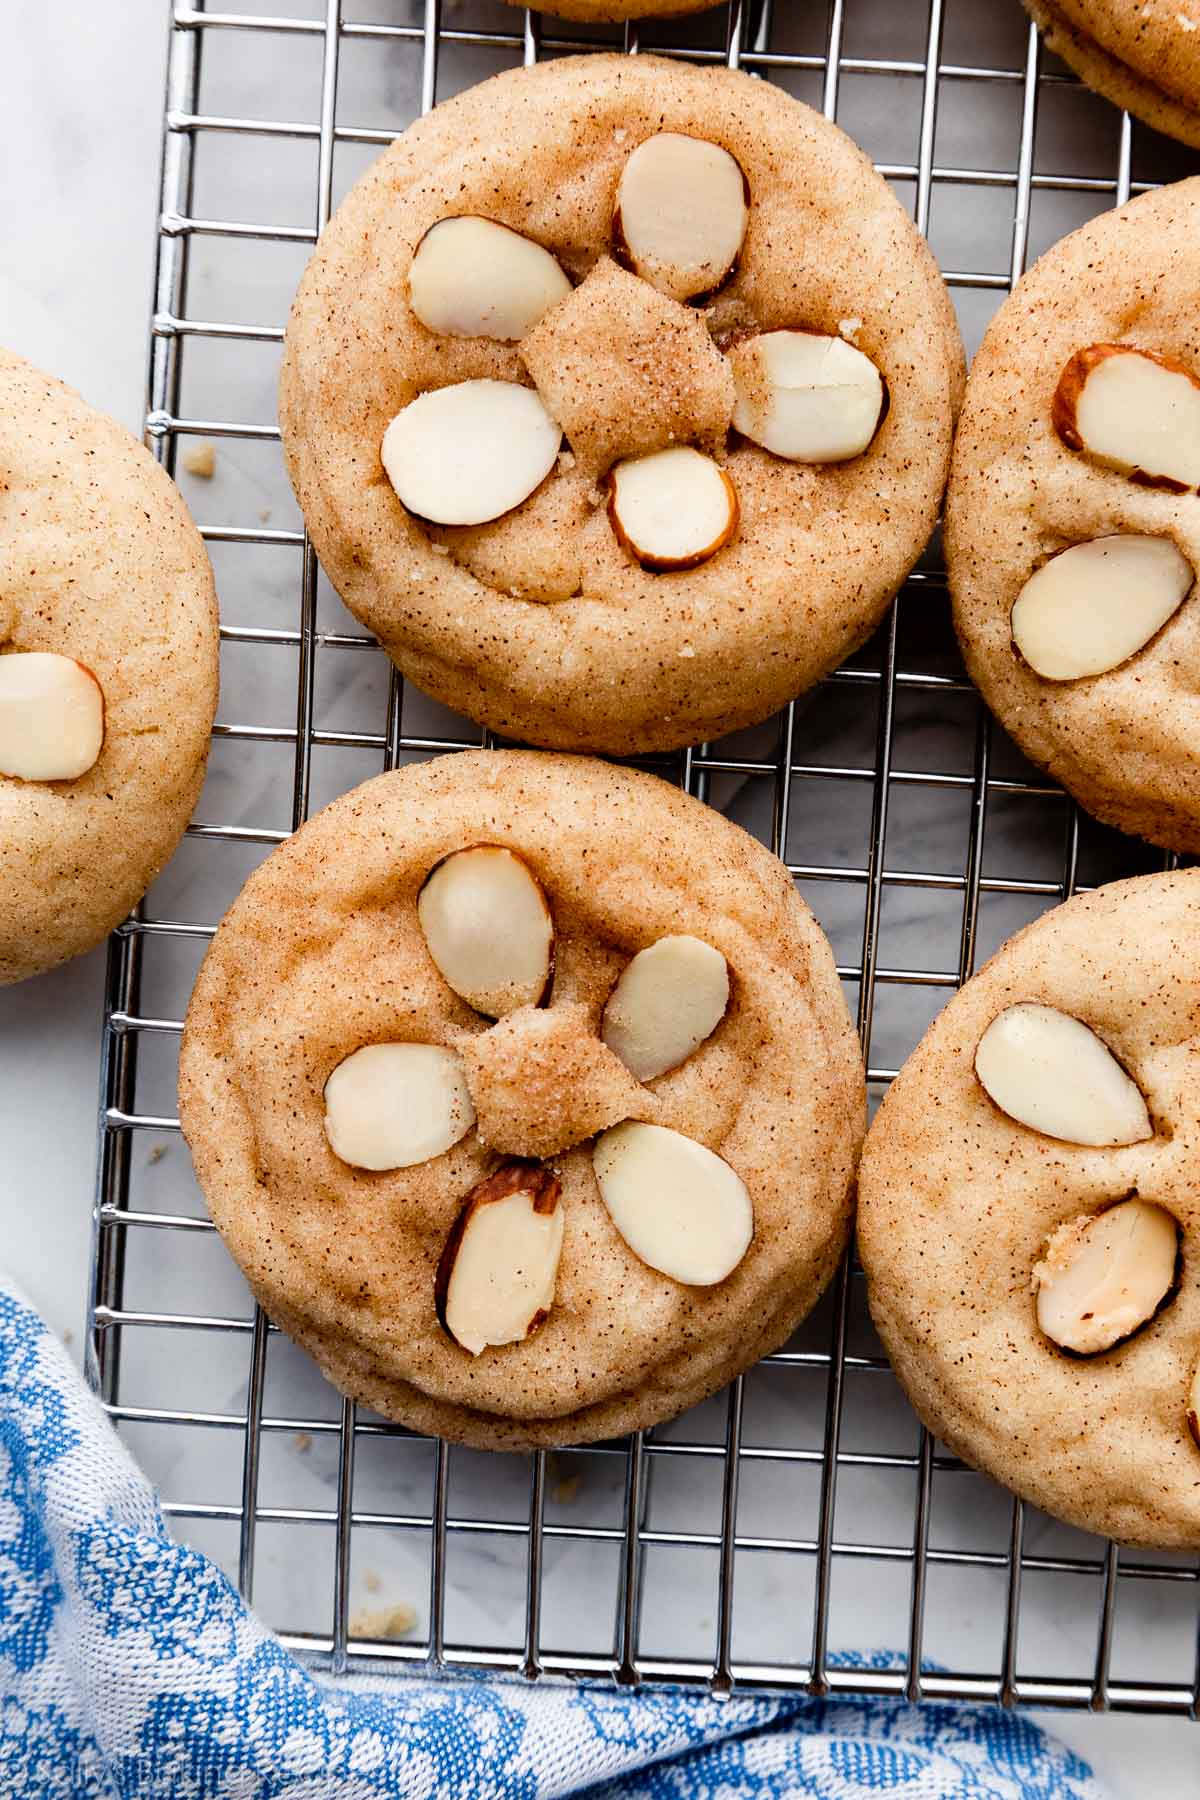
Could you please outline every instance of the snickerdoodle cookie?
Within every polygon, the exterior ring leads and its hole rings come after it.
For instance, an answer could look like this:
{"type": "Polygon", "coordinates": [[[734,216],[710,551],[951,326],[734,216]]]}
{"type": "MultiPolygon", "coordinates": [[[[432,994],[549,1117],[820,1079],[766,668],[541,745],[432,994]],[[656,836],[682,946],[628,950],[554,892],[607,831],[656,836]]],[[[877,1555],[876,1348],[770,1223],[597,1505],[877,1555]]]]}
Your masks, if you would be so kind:
{"type": "Polygon", "coordinates": [[[628,753],[700,741],[762,717],[834,667],[869,634],[930,534],[942,492],[963,360],[951,303],[927,247],[885,183],[842,131],[765,80],[653,57],[573,57],[503,74],[449,101],[410,127],[354,187],[320,240],[287,325],[280,412],[288,467],[321,560],[340,594],[417,685],[498,732],[552,747],[628,753]]]}
{"type": "Polygon", "coordinates": [[[865,1117],[863,1069],[829,946],[782,866],[742,829],[653,776],[556,754],[468,752],[381,776],[332,803],[271,856],[252,877],[218,931],[191,1001],[181,1054],[180,1117],[212,1216],[268,1312],[313,1355],[338,1387],[408,1425],[487,1448],[566,1444],[609,1437],[681,1412],[785,1340],[827,1283],[848,1233],[851,1185],[865,1117]]]}
{"type": "Polygon", "coordinates": [[[1195,1175],[1200,1139],[1200,871],[1123,880],[1057,907],[1014,937],[946,1007],[895,1081],[869,1134],[860,1176],[858,1232],[873,1318],[896,1369],[922,1419],[959,1455],[1053,1514],[1126,1542],[1200,1548],[1200,1202],[1195,1175]]]}
{"type": "Polygon", "coordinates": [[[1195,299],[1200,273],[1200,177],[1141,197],[1088,223],[1043,256],[1000,309],[973,365],[954,455],[947,505],[946,546],[957,628],[970,674],[1005,727],[1032,761],[1049,771],[1089,812],[1123,830],[1180,850],[1200,850],[1200,619],[1194,588],[1200,553],[1200,334],[1195,299]]]}
{"type": "Polygon", "coordinates": [[[1200,148],[1200,0],[1023,0],[1026,8],[1042,30],[1048,48],[1063,59],[1091,88],[1157,130],[1200,148]]]}
{"type": "Polygon", "coordinates": [[[51,967],[99,942],[142,895],[177,844],[201,787],[217,691],[218,626],[212,572],[201,540],[172,482],[125,430],[87,406],[71,389],[8,352],[0,351],[0,982],[11,982],[51,967]]]}

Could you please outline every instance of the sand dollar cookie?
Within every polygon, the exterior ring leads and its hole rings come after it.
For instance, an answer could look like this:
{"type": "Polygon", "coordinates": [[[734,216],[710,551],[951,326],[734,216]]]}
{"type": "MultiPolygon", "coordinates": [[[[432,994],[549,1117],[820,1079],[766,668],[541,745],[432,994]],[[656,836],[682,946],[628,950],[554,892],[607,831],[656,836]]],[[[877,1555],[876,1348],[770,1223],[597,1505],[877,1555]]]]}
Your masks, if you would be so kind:
{"type": "Polygon", "coordinates": [[[0,350],[0,983],[34,974],[94,946],[130,910],[174,850],[200,790],[217,692],[218,627],[212,572],[201,540],[173,483],[125,430],[88,407],[69,387],[0,350]]]}
{"type": "Polygon", "coordinates": [[[1015,936],[947,1006],[896,1079],[869,1134],[860,1174],[858,1232],[873,1318],[898,1374],[925,1423],[962,1457],[1053,1514],[1124,1541],[1167,1547],[1200,1547],[1200,1206],[1194,1172],[1200,1137],[1200,873],[1190,871],[1120,881],[1055,909],[1015,936]]]}
{"type": "Polygon", "coordinates": [[[953,462],[946,517],[946,544],[956,626],[971,677],[1027,756],[1061,782],[1090,813],[1121,829],[1182,851],[1200,849],[1200,618],[1194,592],[1200,554],[1200,342],[1194,301],[1200,270],[1200,178],[1149,194],[1090,222],[1044,255],[1000,309],[973,365],[953,462]]]}
{"type": "Polygon", "coordinates": [[[319,241],[287,325],[280,412],[288,467],[321,559],[340,594],[420,687],[501,733],[552,747],[622,753],[680,746],[761,718],[837,664],[868,635],[928,537],[940,499],[961,375],[961,347],[948,295],[926,246],[884,182],[839,129],[764,80],[647,57],[585,56],[506,73],[451,100],[409,128],[352,191],[319,241]]]}
{"type": "Polygon", "coordinates": [[[370,781],[318,814],[255,872],[218,931],[190,1004],[180,1064],[180,1117],[212,1216],[265,1307],[343,1390],[413,1427],[488,1448],[564,1444],[604,1438],[679,1413],[785,1340],[825,1286],[844,1244],[864,1115],[863,1070],[828,944],[779,863],[736,825],[652,776],[573,758],[527,752],[476,752],[439,759],[370,781]]]}
{"type": "Polygon", "coordinates": [[[1090,87],[1153,128],[1200,148],[1200,0],[1024,0],[1027,9],[1044,33],[1047,47],[1063,59],[1090,87]]]}

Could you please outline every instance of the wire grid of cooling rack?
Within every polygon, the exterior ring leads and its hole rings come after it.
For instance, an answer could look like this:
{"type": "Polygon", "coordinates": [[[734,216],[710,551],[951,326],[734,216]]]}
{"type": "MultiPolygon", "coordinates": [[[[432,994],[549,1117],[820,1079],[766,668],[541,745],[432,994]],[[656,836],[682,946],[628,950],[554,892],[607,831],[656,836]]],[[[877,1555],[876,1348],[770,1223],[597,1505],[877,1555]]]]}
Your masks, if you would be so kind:
{"type": "MultiPolygon", "coordinates": [[[[910,1419],[866,1321],[861,1276],[851,1261],[797,1339],[693,1416],[631,1440],[559,1457],[495,1458],[457,1483],[460,1452],[406,1433],[313,1386],[272,1386],[273,1359],[292,1350],[257,1309],[205,1304],[198,1262],[219,1243],[198,1201],[155,1201],[151,1176],[178,1128],[166,1095],[188,979],[173,989],[155,960],[181,952],[193,968],[239,878],[322,799],[313,760],[340,755],[330,794],[377,768],[479,743],[475,729],[426,709],[345,614],[324,616],[319,567],[302,530],[240,520],[203,523],[222,586],[224,674],[251,653],[283,666],[294,712],[283,724],[263,714],[270,682],[233,681],[248,715],[215,728],[230,779],[210,783],[180,858],[236,853],[228,893],[176,905],[161,885],[111,943],[107,988],[88,1373],[114,1419],[161,1482],[174,1529],[213,1550],[295,1650],[321,1667],[502,1669],[530,1676],[852,1692],[1192,1712],[1200,1707],[1196,1558],[1125,1552],[1053,1525],[963,1468],[910,1419]],[[414,1632],[354,1612],[360,1541],[419,1544],[425,1586],[414,1632]],[[323,667],[373,669],[374,729],[329,722],[320,698],[323,667]],[[232,800],[255,755],[285,758],[283,815],[272,827],[245,819],[232,800]],[[253,592],[262,556],[285,559],[275,623],[231,618],[226,597],[236,576],[253,592]],[[479,1630],[457,1598],[503,1566],[513,1590],[479,1630]],[[286,1601],[310,1560],[326,1589],[324,1616],[297,1622],[286,1601]],[[213,1500],[198,1470],[223,1451],[233,1487],[213,1500]],[[228,1374],[223,1405],[190,1378],[218,1361],[228,1374]],[[324,1460],[316,1496],[294,1453],[279,1477],[279,1448],[324,1460]],[[156,1393],[147,1371],[169,1362],[174,1338],[188,1355],[156,1393]],[[959,1615],[988,1612],[985,1630],[955,1637],[959,1615]],[[1148,1628],[1175,1658],[1145,1659],[1148,1628]],[[481,1557],[460,1577],[455,1558],[471,1547],[481,1557]]],[[[683,25],[587,31],[476,0],[376,0],[381,18],[344,18],[343,0],[294,0],[269,16],[177,4],[171,9],[157,270],[149,359],[147,438],[170,471],[190,437],[215,440],[221,456],[277,451],[277,425],[238,418],[237,400],[257,404],[249,378],[223,418],[194,400],[187,365],[201,357],[199,395],[220,357],[277,355],[283,324],[197,316],[195,258],[250,242],[306,251],[333,208],[339,157],[374,155],[415,113],[495,68],[615,42],[740,66],[785,84],[855,130],[928,232],[942,192],[954,192],[987,237],[988,255],[958,257],[931,232],[971,338],[1024,266],[1040,198],[1095,212],[1179,170],[1114,111],[1086,97],[1089,153],[1065,167],[1061,131],[1039,147],[1038,110],[1084,91],[1046,61],[1014,2],[999,52],[989,48],[987,9],[964,0],[742,0],[683,25]],[[280,68],[298,47],[309,59],[315,117],[225,112],[207,97],[202,70],[219,42],[243,63],[264,46],[280,68]],[[998,95],[1011,120],[1007,152],[970,163],[943,149],[938,127],[955,98],[979,113],[998,95]],[[266,218],[272,182],[255,176],[279,139],[312,150],[304,224],[266,218]],[[358,123],[344,66],[362,52],[390,70],[381,124],[358,123]],[[214,144],[236,152],[225,217],[203,206],[203,159],[214,144]],[[890,158],[872,132],[901,105],[908,107],[912,150],[890,158]]],[[[1011,928],[1081,887],[1162,863],[1144,848],[1093,827],[1020,760],[988,719],[954,657],[939,564],[921,565],[875,640],[816,693],[758,731],[653,764],[756,829],[785,860],[834,939],[878,1094],[936,1009],[1011,928]]],[[[1078,219],[1049,218],[1046,241],[1078,219]]]]}

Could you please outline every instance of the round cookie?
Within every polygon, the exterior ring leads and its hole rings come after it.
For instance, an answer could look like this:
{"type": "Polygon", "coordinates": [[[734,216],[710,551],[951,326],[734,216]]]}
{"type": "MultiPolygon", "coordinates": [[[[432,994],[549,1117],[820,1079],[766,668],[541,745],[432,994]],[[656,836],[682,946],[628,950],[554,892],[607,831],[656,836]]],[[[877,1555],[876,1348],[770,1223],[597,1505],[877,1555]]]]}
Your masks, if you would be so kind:
{"type": "Polygon", "coordinates": [[[1023,0],[1027,10],[1043,32],[1048,48],[1063,59],[1086,85],[1153,128],[1194,147],[1200,147],[1200,8],[1198,0],[1039,0],[1023,0]]]}
{"type": "MultiPolygon", "coordinates": [[[[925,543],[937,515],[962,377],[962,349],[949,297],[923,240],[871,164],[839,129],[764,80],[647,57],[586,56],[505,73],[447,102],[409,128],[355,186],[324,233],[297,295],[286,334],[280,412],[288,468],[320,557],[338,592],[417,686],[499,733],[555,748],[631,753],[708,739],[765,716],[829,671],[868,636],[925,543]],[[534,382],[554,427],[564,428],[563,453],[531,497],[491,523],[432,526],[402,504],[380,460],[388,424],[453,384],[534,382]],[[749,203],[731,274],[713,264],[709,299],[633,255],[613,210],[632,155],[663,135],[710,144],[721,176],[740,166],[749,203]],[[517,342],[429,329],[410,307],[409,274],[431,228],[459,215],[487,217],[550,252],[572,285],[517,342]],[[877,388],[866,450],[840,461],[804,462],[773,454],[731,426],[744,389],[747,429],[758,430],[767,389],[756,390],[746,337],[773,331],[846,340],[834,348],[877,388]],[[605,505],[613,465],[682,444],[697,447],[733,485],[733,536],[694,565],[658,573],[625,544],[605,505]]],[[[451,497],[474,499],[482,471],[452,481],[427,454],[411,453],[418,475],[433,469],[451,497]]],[[[745,201],[707,173],[698,188],[703,218],[745,201]]],[[[442,449],[492,440],[458,428],[442,449]]],[[[850,388],[831,377],[835,414],[850,388]]],[[[478,307],[478,277],[458,299],[478,307]]],[[[680,509],[662,507],[667,529],[680,509]]]]}
{"type": "MultiPolygon", "coordinates": [[[[1192,178],[1101,215],[1053,247],[1023,279],[996,315],[973,364],[954,454],[946,510],[945,539],[955,625],[971,677],[1022,750],[1101,821],[1180,851],[1200,849],[1200,616],[1191,582],[1200,565],[1200,509],[1193,489],[1177,492],[1096,460],[1097,437],[1076,449],[1079,372],[1110,358],[1104,346],[1124,347],[1119,369],[1153,385],[1173,374],[1170,407],[1183,400],[1172,450],[1186,449],[1199,391],[1200,343],[1194,300],[1200,268],[1200,178],[1192,178]],[[1058,554],[1097,539],[1163,539],[1162,555],[1182,576],[1176,589],[1136,580],[1101,601],[1089,583],[1050,620],[1059,660],[1039,673],[1014,640],[1014,608],[1031,576],[1055,564],[1058,554]],[[1096,673],[1064,676],[1077,652],[1096,673]],[[1136,624],[1144,615],[1149,636],[1139,645],[1136,624]]],[[[1104,428],[1133,449],[1138,406],[1120,392],[1104,428]]]]}
{"type": "MultiPolygon", "coordinates": [[[[180,1063],[180,1118],[212,1216],[265,1308],[342,1390],[411,1427],[483,1447],[516,1448],[602,1440],[682,1412],[784,1341],[825,1287],[845,1243],[865,1108],[862,1063],[828,944],[780,863],[736,825],[653,776],[555,754],[468,752],[381,776],[334,802],[268,858],[252,877],[216,934],[189,1007],[180,1063]],[[488,1176],[557,1188],[562,1250],[523,1338],[469,1350],[454,1309],[464,1202],[488,1176]],[[553,955],[523,992],[471,997],[503,1015],[494,1024],[447,983],[445,878],[477,850],[541,892],[553,924],[553,955]],[[396,1045],[420,1045],[422,1098],[411,1110],[390,1102],[377,1126],[389,1140],[382,1157],[364,1147],[351,1076],[396,1045]],[[644,1081],[646,1036],[631,1028],[648,989],[625,975],[636,953],[653,947],[660,997],[665,939],[668,959],[686,975],[670,1010],[676,1067],[644,1081]],[[688,1169],[681,1197],[686,1223],[672,1223],[668,1178],[642,1183],[663,1143],[688,1169]],[[448,1119],[444,1152],[399,1168],[395,1132],[421,1129],[418,1159],[448,1119]],[[727,1011],[695,1016],[725,958],[727,1011]],[[450,1067],[451,1111],[436,1095],[431,1055],[450,1067]],[[607,1144],[603,1199],[592,1156],[607,1144]]],[[[470,916],[485,933],[509,907],[507,898],[470,916]]]]}
{"type": "Polygon", "coordinates": [[[0,828],[0,983],[38,973],[94,946],[129,912],[174,850],[200,791],[217,694],[218,626],[213,576],[204,546],[172,481],[122,427],[91,409],[69,387],[0,349],[0,828]],[[72,763],[70,737],[87,729],[91,707],[95,736],[72,763]]]}
{"type": "Polygon", "coordinates": [[[1189,1393],[1200,1362],[1200,1211],[1193,1169],[1200,1138],[1200,1053],[1195,1032],[1200,999],[1200,873],[1190,871],[1123,880],[1055,908],[1010,940],[946,1007],[894,1081],[867,1139],[859,1180],[858,1236],[874,1321],[900,1379],[926,1425],[958,1454],[1052,1514],[1123,1541],[1165,1547],[1200,1547],[1200,1420],[1188,1429],[1189,1393]],[[1141,1244],[1132,1270],[1102,1257],[1077,1315],[1075,1335],[1066,1333],[1052,1306],[1079,1238],[1078,1223],[1135,1196],[1168,1216],[1166,1262],[1141,1244]],[[1114,1326],[1109,1309],[1122,1284],[1142,1301],[1114,1326]],[[1118,1140],[1116,1147],[1085,1147],[1081,1137],[1118,1140]]]}

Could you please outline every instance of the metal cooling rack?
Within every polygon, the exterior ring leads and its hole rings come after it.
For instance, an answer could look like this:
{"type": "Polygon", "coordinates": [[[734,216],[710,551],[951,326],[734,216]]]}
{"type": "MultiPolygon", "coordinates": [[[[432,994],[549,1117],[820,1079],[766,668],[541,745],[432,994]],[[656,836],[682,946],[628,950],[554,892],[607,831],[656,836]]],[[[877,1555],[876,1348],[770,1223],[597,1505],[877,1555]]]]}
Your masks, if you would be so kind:
{"type": "MultiPolygon", "coordinates": [[[[282,481],[272,391],[287,295],[338,194],[414,114],[498,68],[609,43],[743,66],[825,109],[865,144],[938,250],[971,346],[1028,257],[1084,218],[1192,165],[1050,66],[1014,0],[741,0],[682,24],[586,30],[482,0],[374,0],[346,18],[340,0],[284,0],[271,16],[177,4],[171,10],[157,267],[149,356],[147,439],[192,499],[218,570],[223,609],[223,708],[199,819],[164,879],[112,941],[108,968],[89,1373],[111,1415],[162,1489],[173,1530],[212,1552],[300,1654],[332,1670],[417,1664],[633,1683],[662,1682],[1198,1712],[1197,1558],[1122,1551],[1046,1520],[966,1469],[915,1425],[869,1327],[860,1275],[850,1262],[793,1343],[683,1420],[623,1442],[552,1456],[485,1458],[416,1437],[340,1400],[248,1300],[192,1185],[173,1112],[174,1053],[189,984],[216,920],[252,865],[317,805],[378,768],[478,744],[479,732],[406,689],[329,593],[282,481]],[[215,442],[225,481],[187,484],[185,449],[197,437],[215,442]],[[381,1618],[360,1603],[391,1588],[416,1616],[381,1618]],[[280,196],[303,195],[290,220],[280,196]]],[[[762,728],[654,765],[758,831],[784,859],[833,938],[878,1092],[950,993],[1010,930],[1079,888],[1162,861],[1083,818],[993,728],[957,663],[939,563],[930,555],[873,642],[819,690],[762,728]]]]}

